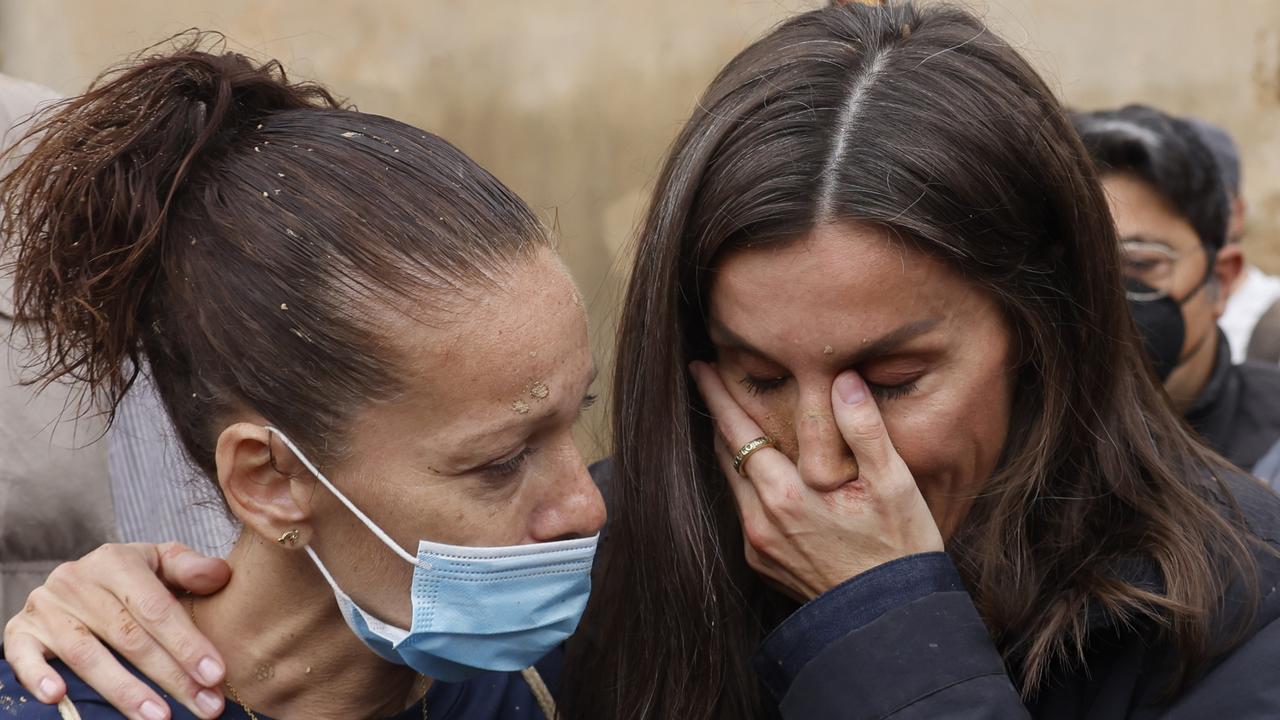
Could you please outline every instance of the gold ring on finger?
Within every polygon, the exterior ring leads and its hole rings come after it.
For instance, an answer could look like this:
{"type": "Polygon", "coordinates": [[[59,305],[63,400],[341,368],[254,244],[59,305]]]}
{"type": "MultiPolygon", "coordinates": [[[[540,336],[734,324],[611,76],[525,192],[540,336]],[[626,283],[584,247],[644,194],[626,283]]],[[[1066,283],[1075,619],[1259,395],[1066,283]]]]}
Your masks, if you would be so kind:
{"type": "Polygon", "coordinates": [[[744,467],[745,463],[753,454],[762,449],[774,446],[774,441],[766,435],[752,440],[741,447],[734,456],[732,462],[734,470],[743,478],[748,477],[744,467]]]}

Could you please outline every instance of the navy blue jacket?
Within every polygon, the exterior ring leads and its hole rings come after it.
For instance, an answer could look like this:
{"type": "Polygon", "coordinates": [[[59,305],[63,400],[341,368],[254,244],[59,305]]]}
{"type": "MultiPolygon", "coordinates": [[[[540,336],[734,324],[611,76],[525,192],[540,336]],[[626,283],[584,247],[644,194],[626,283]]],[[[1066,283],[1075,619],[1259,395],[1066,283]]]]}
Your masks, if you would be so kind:
{"type": "MultiPolygon", "coordinates": [[[[1042,718],[1048,720],[1084,718],[1180,718],[1211,719],[1280,718],[1280,511],[1280,498],[1252,478],[1237,475],[1227,481],[1251,528],[1266,544],[1255,552],[1260,582],[1256,594],[1237,582],[1225,596],[1219,626],[1231,628],[1242,609],[1256,599],[1256,612],[1237,645],[1194,678],[1191,688],[1169,701],[1161,697],[1171,677],[1171,651],[1152,627],[1117,625],[1102,612],[1092,618],[1084,664],[1054,670],[1038,696],[1024,704],[950,559],[944,553],[917,554],[871,569],[807,603],[766,637],[755,663],[762,682],[778,701],[781,716],[786,719],[901,720],[952,718],[1042,718]]],[[[1152,567],[1135,564],[1128,579],[1158,588],[1161,582],[1152,567]]]]}
{"type": "MultiPolygon", "coordinates": [[[[461,683],[433,683],[426,696],[428,716],[431,720],[546,720],[529,687],[520,673],[488,673],[461,683]]],[[[14,718],[18,720],[61,720],[57,708],[39,703],[19,685],[8,662],[0,661],[0,718],[14,718]]],[[[67,683],[69,696],[83,720],[115,720],[124,716],[114,709],[97,693],[59,661],[53,664],[67,683]]],[[[554,694],[559,684],[563,650],[557,649],[537,664],[538,672],[554,694]]],[[[137,674],[170,703],[173,720],[197,720],[196,716],[171,699],[155,683],[140,675],[130,664],[124,666],[137,674]]],[[[224,719],[249,720],[242,707],[228,699],[224,719]]],[[[421,720],[423,714],[419,703],[387,720],[421,720]]],[[[254,712],[260,720],[271,720],[266,715],[254,712]]]]}

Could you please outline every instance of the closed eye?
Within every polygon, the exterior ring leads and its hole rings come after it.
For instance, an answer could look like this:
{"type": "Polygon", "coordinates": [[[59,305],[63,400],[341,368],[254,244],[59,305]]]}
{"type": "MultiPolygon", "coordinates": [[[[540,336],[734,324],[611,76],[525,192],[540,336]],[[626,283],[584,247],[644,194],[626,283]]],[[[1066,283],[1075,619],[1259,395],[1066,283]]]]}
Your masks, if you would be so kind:
{"type": "Polygon", "coordinates": [[[744,375],[740,382],[747,390],[750,395],[757,396],[774,391],[782,386],[789,379],[785,376],[781,376],[772,378],[760,378],[749,375],[744,375]]]}
{"type": "Polygon", "coordinates": [[[505,460],[501,462],[489,465],[480,470],[483,474],[492,478],[501,478],[513,475],[536,450],[531,447],[526,447],[509,459],[505,460]]]}
{"type": "MultiPolygon", "coordinates": [[[[917,389],[917,380],[891,385],[867,383],[874,398],[879,402],[888,402],[908,395],[917,389]]],[[[747,388],[749,395],[758,396],[775,391],[783,386],[789,378],[785,376],[781,376],[769,378],[761,378],[745,374],[738,382],[747,388]]]]}
{"type": "Polygon", "coordinates": [[[867,383],[873,397],[879,402],[886,402],[898,399],[907,395],[913,392],[917,389],[917,381],[913,380],[908,382],[895,385],[883,385],[867,383]]]}

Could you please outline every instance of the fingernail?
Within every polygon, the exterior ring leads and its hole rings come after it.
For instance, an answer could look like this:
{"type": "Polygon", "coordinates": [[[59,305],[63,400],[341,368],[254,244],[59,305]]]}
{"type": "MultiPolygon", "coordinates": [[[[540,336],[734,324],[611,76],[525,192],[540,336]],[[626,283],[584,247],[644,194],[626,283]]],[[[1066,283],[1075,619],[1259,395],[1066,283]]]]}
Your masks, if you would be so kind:
{"type": "Polygon", "coordinates": [[[853,405],[863,402],[867,396],[867,389],[865,383],[856,374],[846,373],[836,379],[835,384],[837,393],[845,404],[853,405]]]}
{"type": "Polygon", "coordinates": [[[147,720],[165,720],[166,713],[164,708],[152,700],[146,700],[141,704],[140,711],[142,715],[147,720]]]}
{"type": "Polygon", "coordinates": [[[203,685],[212,686],[216,685],[221,681],[222,669],[221,665],[210,657],[205,657],[198,663],[197,670],[199,677],[203,685]]]}
{"type": "Polygon", "coordinates": [[[208,689],[203,689],[196,695],[196,705],[204,712],[212,715],[218,712],[222,709],[223,701],[221,696],[213,691],[208,689]]]}
{"type": "Polygon", "coordinates": [[[42,700],[50,700],[56,691],[56,684],[51,678],[45,677],[40,680],[38,687],[42,700]]]}

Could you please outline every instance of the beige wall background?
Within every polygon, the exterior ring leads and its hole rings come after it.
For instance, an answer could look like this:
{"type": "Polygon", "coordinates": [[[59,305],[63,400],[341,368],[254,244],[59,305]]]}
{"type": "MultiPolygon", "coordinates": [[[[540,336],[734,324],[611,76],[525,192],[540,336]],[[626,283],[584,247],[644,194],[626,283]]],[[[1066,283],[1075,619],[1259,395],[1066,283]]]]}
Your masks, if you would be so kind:
{"type": "MultiPolygon", "coordinates": [[[[665,150],[703,87],[731,55],[786,16],[822,4],[820,0],[648,0],[641,2],[550,0],[492,3],[475,0],[385,0],[357,3],[338,0],[113,0],[0,0],[0,72],[40,82],[68,94],[82,90],[98,71],[130,53],[188,27],[222,30],[239,50],[280,59],[295,75],[322,81],[366,111],[390,115],[436,132],[463,148],[529,200],[559,231],[562,250],[590,305],[597,354],[607,366],[625,265],[625,249],[665,150]]],[[[1193,113],[1229,128],[1244,150],[1245,189],[1251,212],[1247,251],[1263,268],[1280,273],[1280,1],[1276,0],[976,0],[971,5],[1038,66],[1067,102],[1083,109],[1143,101],[1178,113],[1193,113]]],[[[588,442],[597,454],[605,450],[602,402],[587,423],[588,442]]]]}

